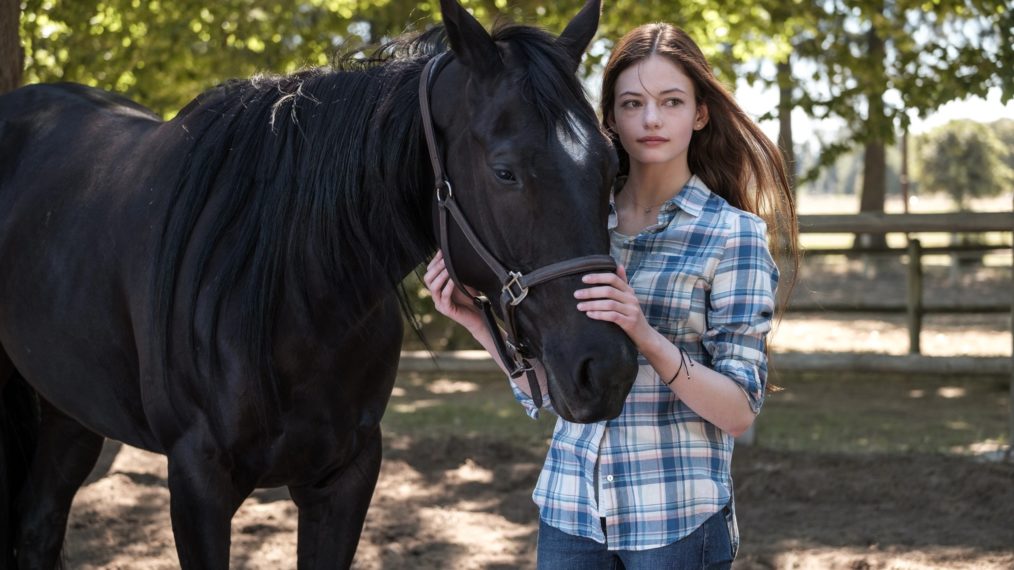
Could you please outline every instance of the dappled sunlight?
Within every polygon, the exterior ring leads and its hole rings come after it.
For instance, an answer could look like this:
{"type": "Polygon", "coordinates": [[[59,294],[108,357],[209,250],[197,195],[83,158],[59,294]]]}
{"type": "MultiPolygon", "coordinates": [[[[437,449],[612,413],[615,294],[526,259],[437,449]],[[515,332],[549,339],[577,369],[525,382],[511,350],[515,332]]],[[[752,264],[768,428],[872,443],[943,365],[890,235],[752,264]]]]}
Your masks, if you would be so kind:
{"type": "MultiPolygon", "coordinates": [[[[877,568],[900,570],[939,570],[943,562],[948,570],[981,570],[987,558],[996,558],[995,566],[991,564],[987,567],[1001,567],[1011,557],[999,555],[990,556],[969,548],[959,547],[921,546],[917,549],[892,548],[886,551],[879,549],[876,543],[863,547],[830,548],[803,544],[794,540],[778,544],[788,552],[772,555],[757,567],[802,570],[827,570],[831,569],[866,570],[877,568]]],[[[737,564],[737,567],[754,568],[748,564],[737,564]]]]}
{"type": "Polygon", "coordinates": [[[390,409],[397,413],[413,413],[421,410],[433,408],[443,405],[442,401],[438,399],[420,399],[409,402],[391,404],[390,409]]]}
{"type": "Polygon", "coordinates": [[[445,471],[449,481],[453,483],[468,482],[491,483],[493,480],[493,472],[476,464],[472,458],[468,458],[456,469],[445,471]]]}
{"type": "Polygon", "coordinates": [[[473,392],[479,390],[478,384],[468,381],[458,381],[445,378],[440,378],[430,383],[426,386],[426,390],[434,394],[445,394],[473,392]]]}
{"type": "Polygon", "coordinates": [[[938,388],[936,392],[938,396],[947,399],[961,398],[967,396],[967,390],[962,387],[947,386],[938,388]]]}
{"type": "Polygon", "coordinates": [[[1007,450],[1007,442],[1002,438],[991,438],[965,445],[954,446],[950,448],[951,452],[961,455],[966,455],[986,458],[999,459],[1007,450]]]}
{"type": "Polygon", "coordinates": [[[513,524],[503,520],[499,516],[485,512],[473,512],[440,508],[424,508],[420,514],[427,520],[425,528],[435,536],[449,543],[461,547],[446,562],[445,568],[462,568],[475,567],[470,562],[480,558],[489,567],[516,567],[518,560],[518,548],[524,546],[525,539],[533,533],[529,524],[513,524]],[[490,524],[492,519],[496,519],[496,525],[490,524]]]}
{"type": "Polygon", "coordinates": [[[913,389],[908,392],[909,398],[915,399],[919,399],[925,397],[925,390],[921,389],[913,389]]]}
{"type": "MultiPolygon", "coordinates": [[[[776,326],[770,338],[770,348],[775,352],[865,352],[883,354],[903,355],[908,353],[909,333],[903,316],[885,316],[881,319],[852,315],[786,315],[776,326]]],[[[1007,356],[1011,354],[1011,334],[1005,320],[1010,318],[1000,315],[993,315],[997,327],[984,327],[977,323],[965,325],[951,324],[955,318],[941,317],[927,318],[924,322],[921,344],[922,353],[928,356],[1007,356]]]]}

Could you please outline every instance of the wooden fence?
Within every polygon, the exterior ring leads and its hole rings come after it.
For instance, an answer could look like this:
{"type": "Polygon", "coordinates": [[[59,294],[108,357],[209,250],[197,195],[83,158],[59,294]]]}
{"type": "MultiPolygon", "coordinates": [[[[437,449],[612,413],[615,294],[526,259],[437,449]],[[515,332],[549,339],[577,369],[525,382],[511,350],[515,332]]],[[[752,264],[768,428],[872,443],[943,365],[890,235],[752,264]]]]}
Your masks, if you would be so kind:
{"type": "MultiPolygon", "coordinates": [[[[1011,245],[984,245],[968,246],[958,245],[924,248],[918,238],[910,238],[907,248],[886,248],[857,250],[850,248],[815,248],[806,250],[806,256],[842,254],[898,255],[907,257],[906,303],[902,305],[870,301],[859,303],[791,303],[786,307],[788,312],[823,312],[906,313],[909,333],[909,354],[920,354],[923,317],[928,314],[959,314],[1010,313],[1014,320],[1014,301],[1000,304],[969,303],[956,305],[925,304],[923,292],[923,255],[928,254],[993,251],[1003,249],[1011,249],[1011,245]]],[[[902,214],[816,215],[800,217],[800,233],[931,233],[938,232],[955,233],[1011,232],[1014,228],[1014,212],[973,213],[973,212],[947,214],[902,214]]]]}
{"type": "MultiPolygon", "coordinates": [[[[954,369],[958,373],[971,374],[998,371],[1009,376],[1009,395],[1008,460],[1014,450],[1014,341],[1010,357],[995,359],[974,358],[968,359],[934,359],[930,361],[918,358],[923,315],[929,312],[993,312],[1006,310],[1011,316],[1010,325],[1014,339],[1014,286],[1010,290],[1010,304],[1006,306],[928,307],[923,303],[922,256],[925,252],[919,239],[909,239],[906,250],[891,250],[892,253],[908,253],[908,274],[905,312],[908,316],[910,357],[874,357],[867,355],[857,356],[836,364],[843,367],[860,365],[870,367],[872,371],[887,371],[892,368],[916,372],[912,369],[928,365],[938,370],[954,369]]],[[[901,214],[863,213],[856,215],[820,215],[800,216],[799,233],[863,233],[876,234],[899,233],[970,233],[1003,232],[1012,235],[1012,280],[1014,280],[1014,212],[992,212],[988,213],[963,212],[940,214],[901,214]]],[[[835,358],[824,355],[811,364],[827,366],[835,358]]],[[[968,248],[933,248],[933,252],[966,250],[968,248]]],[[[884,312],[885,307],[874,308],[872,312],[884,312]]]]}

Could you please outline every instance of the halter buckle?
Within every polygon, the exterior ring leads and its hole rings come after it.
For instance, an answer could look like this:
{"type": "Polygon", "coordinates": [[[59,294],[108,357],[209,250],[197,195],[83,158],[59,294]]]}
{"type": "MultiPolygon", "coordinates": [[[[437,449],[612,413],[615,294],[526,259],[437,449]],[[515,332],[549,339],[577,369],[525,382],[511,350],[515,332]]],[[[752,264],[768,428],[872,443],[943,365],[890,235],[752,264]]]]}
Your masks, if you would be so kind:
{"type": "Polygon", "coordinates": [[[441,204],[452,198],[453,198],[453,190],[449,180],[445,178],[441,182],[437,184],[435,190],[437,203],[441,204]],[[442,189],[446,194],[441,194],[442,189]]]}
{"type": "Polygon", "coordinates": [[[523,276],[520,272],[512,271],[507,274],[510,276],[510,280],[505,283],[502,290],[507,293],[511,298],[510,304],[513,306],[517,305],[525,299],[529,291],[529,289],[521,285],[519,281],[523,276]],[[518,291],[516,293],[514,288],[518,291]]]}
{"type": "Polygon", "coordinates": [[[509,356],[512,362],[507,365],[511,368],[508,372],[509,377],[514,378],[518,378],[523,374],[533,370],[533,366],[528,359],[526,347],[520,343],[516,345],[512,342],[510,338],[504,338],[504,342],[509,351],[509,356]]]}

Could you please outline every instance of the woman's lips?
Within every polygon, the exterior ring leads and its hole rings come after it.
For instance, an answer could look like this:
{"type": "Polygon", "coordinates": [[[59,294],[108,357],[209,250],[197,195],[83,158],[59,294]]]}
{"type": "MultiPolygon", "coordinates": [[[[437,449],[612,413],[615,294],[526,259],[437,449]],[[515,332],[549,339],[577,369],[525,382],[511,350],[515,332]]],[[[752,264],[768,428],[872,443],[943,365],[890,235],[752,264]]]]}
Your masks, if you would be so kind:
{"type": "Polygon", "coordinates": [[[649,146],[656,146],[668,142],[669,139],[664,137],[652,136],[638,138],[636,142],[649,146]]]}

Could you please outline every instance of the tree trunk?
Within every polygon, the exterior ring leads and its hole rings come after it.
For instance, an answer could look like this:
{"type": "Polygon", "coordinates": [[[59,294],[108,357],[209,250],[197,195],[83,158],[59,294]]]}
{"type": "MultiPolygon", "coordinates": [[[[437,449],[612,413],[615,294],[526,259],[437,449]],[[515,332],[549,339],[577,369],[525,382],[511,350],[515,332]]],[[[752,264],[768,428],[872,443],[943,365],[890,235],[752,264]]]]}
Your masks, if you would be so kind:
{"type": "Polygon", "coordinates": [[[19,34],[20,0],[0,0],[0,94],[8,92],[20,86],[22,80],[23,64],[24,59],[19,34]]]}
{"type": "MultiPolygon", "coordinates": [[[[791,70],[790,55],[777,64],[777,82],[779,90],[778,112],[779,122],[779,130],[777,143],[786,166],[788,179],[793,195],[794,202],[798,205],[798,195],[796,185],[796,168],[791,115],[794,105],[792,94],[794,85],[791,70]]],[[[778,239],[778,248],[775,253],[775,258],[780,270],[783,283],[793,283],[797,277],[795,260],[790,257],[791,245],[789,232],[781,230],[778,239]]],[[[783,308],[788,305],[792,287],[783,286],[778,288],[778,306],[783,308]]],[[[755,436],[752,428],[740,438],[750,444],[754,443],[755,436]]]]}
{"type": "MultiPolygon", "coordinates": [[[[860,202],[860,212],[884,212],[886,193],[886,162],[885,143],[890,126],[885,115],[883,96],[886,88],[885,55],[884,43],[872,23],[867,35],[868,57],[872,72],[869,76],[869,83],[864,86],[867,95],[868,113],[866,124],[868,136],[864,152],[864,168],[860,202]]],[[[886,236],[882,234],[858,234],[853,244],[853,248],[876,247],[886,247],[886,236]]]]}
{"type": "Polygon", "coordinates": [[[779,89],[779,100],[778,105],[779,125],[778,144],[785,162],[790,185],[794,193],[796,189],[796,167],[794,153],[794,142],[792,129],[791,114],[794,104],[792,99],[793,83],[790,60],[788,56],[784,61],[777,63],[777,81],[779,89]]]}

